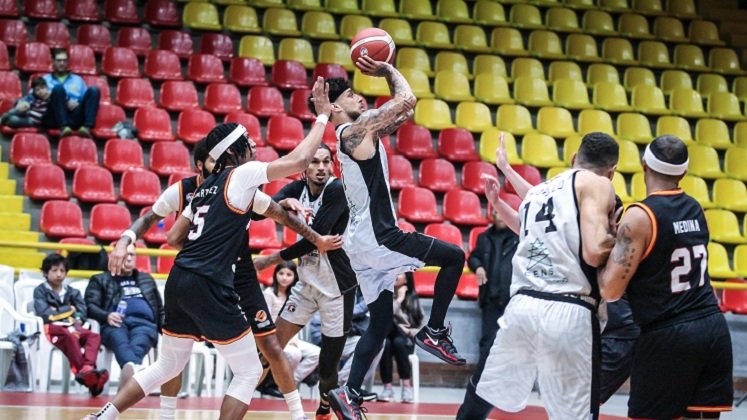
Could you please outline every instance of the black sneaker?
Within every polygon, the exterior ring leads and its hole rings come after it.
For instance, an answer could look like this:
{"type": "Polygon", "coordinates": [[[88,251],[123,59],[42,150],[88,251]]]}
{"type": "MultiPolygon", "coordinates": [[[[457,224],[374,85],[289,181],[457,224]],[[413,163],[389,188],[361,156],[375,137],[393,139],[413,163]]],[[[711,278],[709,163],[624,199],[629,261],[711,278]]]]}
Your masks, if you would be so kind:
{"type": "Polygon", "coordinates": [[[378,397],[378,394],[373,392],[369,392],[364,390],[362,390],[359,396],[362,400],[367,402],[371,401],[375,401],[378,397]]]}
{"type": "Polygon", "coordinates": [[[444,327],[436,332],[425,325],[418,333],[415,338],[415,341],[418,346],[447,363],[454,365],[464,365],[467,360],[460,356],[457,351],[450,336],[450,328],[444,327]]]}
{"type": "Polygon", "coordinates": [[[360,397],[354,391],[349,390],[347,386],[343,386],[329,391],[328,395],[330,406],[332,410],[339,420],[361,420],[363,419],[360,405],[362,401],[360,397]]]}

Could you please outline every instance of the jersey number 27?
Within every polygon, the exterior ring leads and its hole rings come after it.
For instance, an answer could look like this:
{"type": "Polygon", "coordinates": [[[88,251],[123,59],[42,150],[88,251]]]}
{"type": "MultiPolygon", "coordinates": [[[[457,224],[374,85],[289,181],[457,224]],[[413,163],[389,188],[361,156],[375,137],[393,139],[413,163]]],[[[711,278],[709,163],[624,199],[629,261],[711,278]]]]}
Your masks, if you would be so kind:
{"type": "Polygon", "coordinates": [[[705,274],[707,271],[707,263],[708,255],[706,245],[696,245],[691,248],[685,247],[678,248],[673,251],[671,258],[672,263],[682,262],[681,264],[673,268],[671,272],[671,289],[672,293],[679,293],[687,291],[694,285],[690,284],[692,268],[692,260],[696,259],[700,259],[700,277],[698,287],[705,285],[705,274]]]}

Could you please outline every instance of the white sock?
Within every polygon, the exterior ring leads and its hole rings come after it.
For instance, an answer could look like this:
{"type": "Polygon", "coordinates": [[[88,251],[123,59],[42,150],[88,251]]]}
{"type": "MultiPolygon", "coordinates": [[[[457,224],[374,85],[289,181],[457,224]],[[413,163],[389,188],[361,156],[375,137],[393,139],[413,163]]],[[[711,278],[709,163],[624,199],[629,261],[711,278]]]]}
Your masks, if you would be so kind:
{"type": "Polygon", "coordinates": [[[96,414],[96,418],[100,420],[116,420],[120,414],[116,407],[110,402],[109,402],[96,414]]]}
{"type": "Polygon", "coordinates": [[[175,413],[177,405],[177,397],[175,397],[160,395],[160,420],[171,420],[175,419],[175,413]]]}
{"type": "Polygon", "coordinates": [[[299,419],[305,416],[301,402],[301,399],[298,390],[294,390],[294,391],[283,395],[291,413],[291,419],[299,419]]]}

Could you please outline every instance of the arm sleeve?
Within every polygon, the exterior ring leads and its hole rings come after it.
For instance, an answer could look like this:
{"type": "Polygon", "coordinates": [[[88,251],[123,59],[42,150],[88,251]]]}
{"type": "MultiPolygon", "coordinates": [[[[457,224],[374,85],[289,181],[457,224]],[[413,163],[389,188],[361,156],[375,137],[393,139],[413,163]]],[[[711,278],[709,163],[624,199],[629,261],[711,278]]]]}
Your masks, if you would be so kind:
{"type": "Polygon", "coordinates": [[[478,267],[485,267],[483,261],[483,255],[485,251],[486,243],[486,232],[480,233],[475,247],[470,254],[467,262],[469,269],[474,273],[478,267]]]}
{"type": "Polygon", "coordinates": [[[266,212],[272,201],[272,199],[270,196],[259,190],[257,190],[254,198],[252,210],[255,214],[263,214],[266,212]]]}
{"type": "Polygon", "coordinates": [[[181,182],[176,182],[167,188],[159,197],[152,207],[152,211],[158,216],[163,218],[174,212],[178,211],[181,203],[181,182]]]}
{"type": "Polygon", "coordinates": [[[242,211],[247,209],[257,187],[268,182],[267,175],[267,171],[268,163],[264,162],[250,161],[240,166],[234,170],[230,177],[227,188],[227,196],[230,205],[242,211]]]}

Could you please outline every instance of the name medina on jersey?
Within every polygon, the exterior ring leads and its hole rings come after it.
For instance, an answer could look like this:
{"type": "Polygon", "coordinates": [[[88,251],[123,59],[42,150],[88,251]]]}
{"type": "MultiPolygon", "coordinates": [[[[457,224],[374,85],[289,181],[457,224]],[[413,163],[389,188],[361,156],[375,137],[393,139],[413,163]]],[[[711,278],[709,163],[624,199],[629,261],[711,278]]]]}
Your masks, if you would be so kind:
{"type": "Polygon", "coordinates": [[[213,195],[217,194],[218,190],[218,186],[213,186],[207,189],[200,189],[199,191],[195,192],[192,198],[198,198],[198,197],[202,198],[208,195],[213,195]]]}
{"type": "Polygon", "coordinates": [[[673,228],[675,234],[679,234],[693,232],[698,232],[701,230],[698,220],[681,220],[673,222],[673,228]]]}

